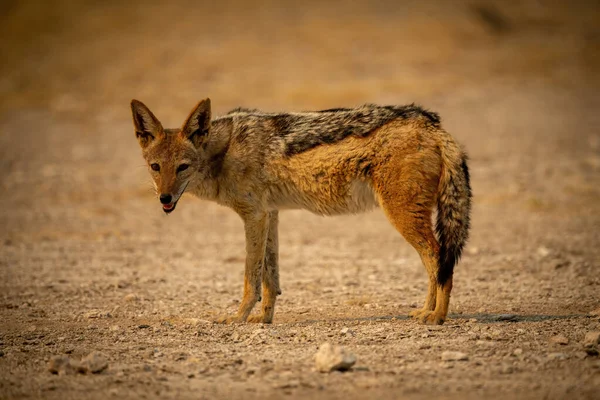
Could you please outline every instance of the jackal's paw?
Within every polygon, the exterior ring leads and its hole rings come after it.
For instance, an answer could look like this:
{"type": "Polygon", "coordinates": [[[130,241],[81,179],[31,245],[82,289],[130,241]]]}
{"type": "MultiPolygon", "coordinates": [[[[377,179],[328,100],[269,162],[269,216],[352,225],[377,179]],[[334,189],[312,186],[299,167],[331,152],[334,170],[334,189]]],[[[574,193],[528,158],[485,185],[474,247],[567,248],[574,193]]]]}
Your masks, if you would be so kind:
{"type": "Polygon", "coordinates": [[[244,322],[242,319],[237,316],[223,316],[218,318],[217,318],[215,322],[219,324],[226,324],[239,323],[244,322]]]}
{"type": "Polygon", "coordinates": [[[248,317],[247,322],[252,323],[264,323],[268,324],[272,323],[272,318],[265,317],[263,314],[258,314],[256,315],[252,315],[248,317]]]}
{"type": "Polygon", "coordinates": [[[425,317],[422,321],[424,324],[429,325],[442,325],[445,321],[445,316],[442,316],[434,312],[425,317]]]}
{"type": "Polygon", "coordinates": [[[445,322],[445,317],[438,314],[434,311],[420,309],[422,310],[416,310],[410,313],[410,316],[414,318],[427,325],[441,325],[445,322]]]}
{"type": "Polygon", "coordinates": [[[428,312],[421,314],[420,319],[421,322],[427,325],[441,325],[443,324],[445,320],[445,316],[443,316],[439,314],[434,311],[428,311],[428,312]]]}
{"type": "Polygon", "coordinates": [[[411,312],[410,312],[409,316],[412,318],[419,320],[423,320],[428,314],[432,313],[432,311],[427,309],[418,309],[411,312]]]}

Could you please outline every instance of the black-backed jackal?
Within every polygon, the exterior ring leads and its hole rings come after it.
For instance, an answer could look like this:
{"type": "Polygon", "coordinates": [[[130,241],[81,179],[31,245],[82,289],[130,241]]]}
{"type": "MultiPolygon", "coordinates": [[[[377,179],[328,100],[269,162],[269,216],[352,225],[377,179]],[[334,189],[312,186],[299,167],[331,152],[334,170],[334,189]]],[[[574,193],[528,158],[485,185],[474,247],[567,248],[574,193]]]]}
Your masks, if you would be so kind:
{"type": "Polygon", "coordinates": [[[429,276],[429,287],[424,307],[410,315],[428,324],[442,324],[447,316],[454,267],[468,238],[471,195],[466,156],[454,139],[441,127],[438,115],[416,106],[366,106],[297,113],[267,113],[256,110],[238,108],[221,117],[211,119],[211,104],[208,98],[196,106],[180,129],[164,129],[159,121],[143,103],[133,99],[131,104],[136,135],[141,146],[165,213],[172,212],[184,191],[229,207],[240,215],[245,224],[246,254],[244,292],[238,313],[234,316],[221,318],[220,322],[272,322],[276,298],[280,291],[278,265],[278,211],[285,209],[305,209],[320,215],[331,215],[362,212],[380,206],[391,223],[418,252],[429,276]],[[262,314],[249,315],[260,297],[262,284],[262,314]],[[431,217],[437,209],[435,232],[431,217]]]}

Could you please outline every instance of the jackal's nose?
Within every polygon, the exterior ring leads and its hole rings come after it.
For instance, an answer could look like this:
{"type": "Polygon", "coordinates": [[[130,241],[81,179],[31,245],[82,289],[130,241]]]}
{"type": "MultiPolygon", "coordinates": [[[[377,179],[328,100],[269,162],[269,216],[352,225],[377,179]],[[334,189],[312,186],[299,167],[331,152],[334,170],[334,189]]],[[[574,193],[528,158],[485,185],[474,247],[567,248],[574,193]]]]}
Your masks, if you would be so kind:
{"type": "Polygon", "coordinates": [[[161,194],[159,198],[161,203],[164,204],[170,204],[172,200],[172,196],[169,194],[161,194]]]}

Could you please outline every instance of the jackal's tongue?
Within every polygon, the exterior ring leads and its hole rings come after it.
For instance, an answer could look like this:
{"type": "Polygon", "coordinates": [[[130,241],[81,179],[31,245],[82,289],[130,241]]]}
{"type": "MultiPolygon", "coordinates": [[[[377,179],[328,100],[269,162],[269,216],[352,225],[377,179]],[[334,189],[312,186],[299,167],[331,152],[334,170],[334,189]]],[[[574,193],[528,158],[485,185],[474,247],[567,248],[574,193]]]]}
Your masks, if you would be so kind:
{"type": "Polygon", "coordinates": [[[172,209],[174,207],[174,203],[168,203],[170,204],[165,204],[163,205],[163,209],[168,210],[172,209]]]}

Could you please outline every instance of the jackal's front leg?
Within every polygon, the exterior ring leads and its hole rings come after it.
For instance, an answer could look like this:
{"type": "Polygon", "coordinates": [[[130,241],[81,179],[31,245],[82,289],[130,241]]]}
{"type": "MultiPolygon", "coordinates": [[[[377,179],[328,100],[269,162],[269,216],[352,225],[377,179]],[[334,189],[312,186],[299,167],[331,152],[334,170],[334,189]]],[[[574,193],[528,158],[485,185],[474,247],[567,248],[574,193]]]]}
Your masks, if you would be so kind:
{"type": "Polygon", "coordinates": [[[269,218],[267,242],[264,261],[262,271],[262,281],[263,289],[261,314],[257,315],[252,315],[248,318],[248,322],[271,323],[273,319],[275,304],[277,295],[281,294],[279,282],[278,247],[278,211],[273,211],[269,213],[269,218]]]}
{"type": "Polygon", "coordinates": [[[238,312],[235,316],[220,318],[218,322],[224,323],[239,322],[243,322],[247,320],[252,309],[260,297],[260,289],[262,274],[262,268],[264,260],[267,238],[269,217],[267,213],[260,212],[242,216],[245,225],[246,247],[246,259],[244,281],[244,294],[238,312]]]}

